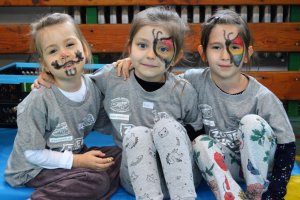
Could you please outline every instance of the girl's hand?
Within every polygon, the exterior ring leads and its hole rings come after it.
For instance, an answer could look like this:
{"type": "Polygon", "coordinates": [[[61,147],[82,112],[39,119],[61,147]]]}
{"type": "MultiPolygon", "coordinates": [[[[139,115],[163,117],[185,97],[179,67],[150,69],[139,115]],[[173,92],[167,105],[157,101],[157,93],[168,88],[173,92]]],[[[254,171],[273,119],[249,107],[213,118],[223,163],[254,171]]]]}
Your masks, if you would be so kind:
{"type": "Polygon", "coordinates": [[[121,76],[121,73],[125,81],[129,77],[129,73],[133,68],[131,61],[131,60],[129,57],[121,60],[119,60],[117,61],[112,63],[115,68],[117,68],[117,75],[120,76],[121,76]]]}
{"type": "Polygon", "coordinates": [[[114,164],[113,157],[109,157],[105,158],[105,154],[98,150],[92,150],[82,154],[74,154],[73,161],[73,167],[79,167],[93,169],[99,171],[103,171],[107,169],[114,164]]]}
{"type": "Polygon", "coordinates": [[[38,89],[42,86],[41,85],[47,88],[50,88],[52,83],[54,83],[54,79],[52,75],[48,73],[44,72],[42,72],[34,82],[31,86],[31,89],[38,89]]]}

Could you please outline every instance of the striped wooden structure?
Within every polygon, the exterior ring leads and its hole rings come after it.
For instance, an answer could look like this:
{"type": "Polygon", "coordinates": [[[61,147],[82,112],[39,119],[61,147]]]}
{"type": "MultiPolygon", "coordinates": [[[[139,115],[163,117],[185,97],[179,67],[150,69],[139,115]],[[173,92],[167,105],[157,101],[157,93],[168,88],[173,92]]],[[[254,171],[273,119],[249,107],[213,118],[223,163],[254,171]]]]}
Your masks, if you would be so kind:
{"type": "MultiPolygon", "coordinates": [[[[254,76],[276,94],[281,100],[300,100],[300,53],[300,22],[298,13],[293,21],[283,22],[258,22],[260,23],[248,22],[253,35],[255,43],[253,44],[255,52],[289,52],[290,56],[290,68],[295,71],[283,71],[277,72],[267,71],[269,72],[261,71],[251,72],[250,74],[254,76]]],[[[63,0],[65,1],[57,0],[0,0],[0,7],[56,7],[60,6],[65,7],[79,7],[85,9],[88,19],[89,9],[97,13],[97,9],[111,7],[146,6],[167,5],[188,7],[201,6],[233,6],[288,6],[291,12],[299,12],[300,0],[228,0],[224,1],[208,0],[153,0],[149,1],[139,0],[113,0],[115,1],[107,0],[63,0]]],[[[93,53],[116,53],[124,51],[124,46],[130,26],[128,23],[124,24],[117,23],[111,24],[99,24],[95,18],[91,23],[87,21],[85,24],[80,24],[80,27],[91,46],[93,53]]],[[[24,53],[28,54],[32,53],[30,46],[30,39],[28,36],[29,24],[0,24],[0,54],[19,54],[24,53]]],[[[199,44],[201,27],[201,23],[189,23],[193,31],[186,43],[187,51],[195,52],[199,44]]]]}

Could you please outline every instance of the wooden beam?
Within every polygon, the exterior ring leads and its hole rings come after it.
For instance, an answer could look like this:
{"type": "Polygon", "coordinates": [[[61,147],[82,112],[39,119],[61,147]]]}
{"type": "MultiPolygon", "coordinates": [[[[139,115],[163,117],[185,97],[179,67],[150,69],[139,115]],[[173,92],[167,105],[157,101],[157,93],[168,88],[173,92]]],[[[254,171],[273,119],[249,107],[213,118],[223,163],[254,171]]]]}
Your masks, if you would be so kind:
{"type": "Polygon", "coordinates": [[[132,6],[139,5],[148,6],[171,5],[300,5],[300,0],[246,0],[240,1],[242,0],[228,0],[224,1],[212,0],[153,0],[149,1],[139,0],[97,0],[0,0],[0,6],[132,6]]]}
{"type": "Polygon", "coordinates": [[[300,71],[279,71],[281,72],[275,71],[254,71],[250,72],[246,72],[246,74],[248,74],[254,77],[261,83],[274,93],[279,99],[284,100],[300,100],[300,71]]]}
{"type": "MultiPolygon", "coordinates": [[[[266,23],[248,24],[253,34],[254,40],[254,51],[279,52],[300,52],[300,22],[296,22],[294,23],[266,23]]],[[[129,31],[130,25],[126,24],[81,24],[80,27],[87,40],[91,44],[93,53],[101,53],[105,52],[110,53],[123,52],[129,31]]],[[[0,24],[0,54],[17,53],[33,53],[30,48],[29,25],[27,24],[0,24]]],[[[197,47],[200,43],[200,37],[201,25],[197,24],[191,24],[192,33],[187,37],[186,46],[188,51],[197,52],[197,47]]]]}

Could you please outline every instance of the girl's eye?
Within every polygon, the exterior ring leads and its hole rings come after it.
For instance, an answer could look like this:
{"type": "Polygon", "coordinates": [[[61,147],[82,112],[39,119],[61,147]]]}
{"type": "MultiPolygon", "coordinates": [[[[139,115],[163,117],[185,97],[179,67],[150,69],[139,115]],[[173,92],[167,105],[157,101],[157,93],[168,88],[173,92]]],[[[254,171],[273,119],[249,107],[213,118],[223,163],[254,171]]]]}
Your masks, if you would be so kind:
{"type": "Polygon", "coordinates": [[[161,47],[160,46],[159,51],[164,53],[169,51],[167,47],[161,47]]]}
{"type": "Polygon", "coordinates": [[[48,54],[50,55],[56,53],[58,51],[55,49],[53,49],[49,51],[48,54]]]}
{"type": "Polygon", "coordinates": [[[233,45],[232,44],[231,49],[236,50],[242,49],[241,48],[241,46],[237,45],[233,45]]]}
{"type": "Polygon", "coordinates": [[[144,43],[138,43],[137,46],[142,49],[144,49],[148,46],[144,43]]]}
{"type": "Polygon", "coordinates": [[[221,47],[217,45],[213,45],[215,46],[212,46],[212,49],[218,50],[222,48],[221,47]]]}
{"type": "Polygon", "coordinates": [[[74,43],[69,43],[65,46],[69,47],[74,46],[74,43]]]}

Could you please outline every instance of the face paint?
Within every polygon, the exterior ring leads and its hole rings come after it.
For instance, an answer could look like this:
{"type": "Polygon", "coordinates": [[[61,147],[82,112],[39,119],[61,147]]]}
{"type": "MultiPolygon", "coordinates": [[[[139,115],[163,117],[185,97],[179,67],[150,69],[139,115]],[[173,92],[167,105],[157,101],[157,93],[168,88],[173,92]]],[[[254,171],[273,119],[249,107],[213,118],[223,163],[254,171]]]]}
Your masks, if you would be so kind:
{"type": "MultiPolygon", "coordinates": [[[[62,68],[63,67],[70,65],[76,64],[84,60],[84,57],[82,56],[82,52],[80,52],[79,49],[76,53],[75,51],[75,58],[76,56],[77,60],[70,60],[66,62],[61,65],[60,66],[57,60],[51,63],[51,64],[54,68],[58,70],[62,68]]],[[[76,74],[77,73],[77,69],[75,68],[71,68],[73,69],[66,69],[65,72],[67,76],[72,76],[76,74]]]]}
{"type": "Polygon", "coordinates": [[[225,32],[224,30],[224,34],[226,49],[230,56],[230,60],[232,64],[232,61],[236,67],[239,67],[243,59],[244,54],[245,52],[244,43],[242,37],[238,34],[234,39],[230,40],[229,37],[232,33],[228,33],[226,38],[225,32]]]}
{"type": "Polygon", "coordinates": [[[156,56],[160,58],[161,60],[165,62],[165,68],[167,69],[173,60],[175,56],[176,48],[176,46],[174,42],[173,37],[163,38],[159,38],[159,34],[163,34],[162,33],[161,31],[157,31],[156,35],[155,33],[155,29],[152,30],[154,31],[152,31],[154,39],[153,44],[153,50],[156,56]]]}

